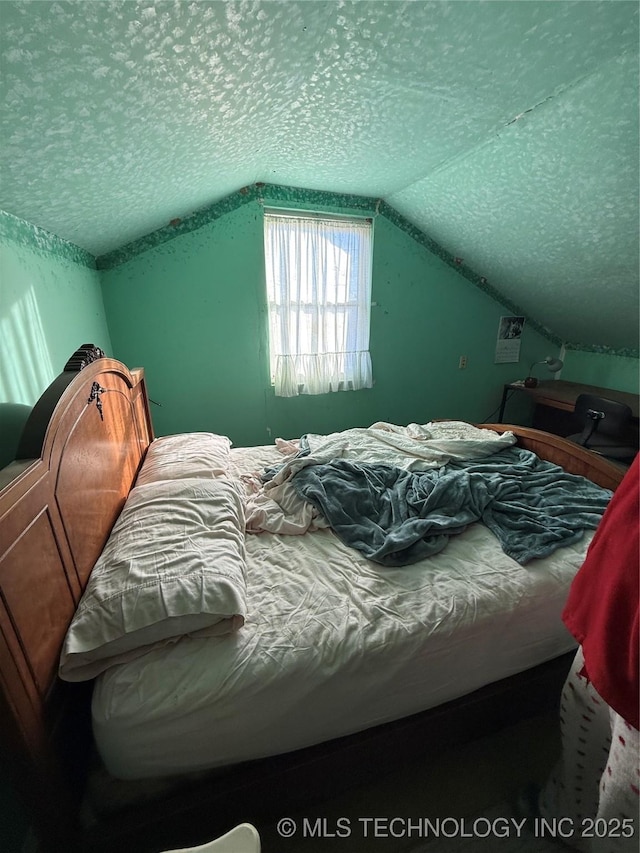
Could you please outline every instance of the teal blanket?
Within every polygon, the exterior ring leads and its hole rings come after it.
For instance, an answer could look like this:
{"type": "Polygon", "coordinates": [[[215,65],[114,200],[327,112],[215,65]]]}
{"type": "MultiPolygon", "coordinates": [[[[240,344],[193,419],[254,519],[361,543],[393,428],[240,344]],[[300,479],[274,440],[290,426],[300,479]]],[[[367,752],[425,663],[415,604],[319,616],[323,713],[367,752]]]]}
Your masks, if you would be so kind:
{"type": "Polygon", "coordinates": [[[432,555],[443,549],[451,537],[465,530],[470,523],[481,521],[495,534],[506,554],[522,565],[580,539],[585,529],[596,528],[613,493],[582,477],[569,474],[558,466],[540,459],[533,453],[517,448],[509,448],[483,459],[451,463],[438,470],[411,472],[390,466],[336,460],[303,468],[291,480],[296,491],[322,513],[340,539],[372,560],[386,566],[403,566],[432,555]]]}

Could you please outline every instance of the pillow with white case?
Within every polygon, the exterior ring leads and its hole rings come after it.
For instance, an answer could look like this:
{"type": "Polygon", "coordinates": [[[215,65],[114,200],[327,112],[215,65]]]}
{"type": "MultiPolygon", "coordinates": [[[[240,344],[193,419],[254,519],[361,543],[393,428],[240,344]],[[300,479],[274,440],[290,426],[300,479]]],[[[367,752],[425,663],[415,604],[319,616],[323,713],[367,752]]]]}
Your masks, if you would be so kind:
{"type": "Polygon", "coordinates": [[[246,592],[245,521],[243,500],[233,480],[220,478],[171,480],[137,486],[132,490],[93,570],[67,633],[60,658],[59,676],[69,682],[91,679],[110,666],[140,656],[159,643],[174,642],[186,635],[193,637],[218,636],[238,630],[243,625],[246,614],[246,592]]]}
{"type": "Polygon", "coordinates": [[[173,480],[191,478],[209,479],[227,475],[229,471],[231,441],[228,437],[207,432],[195,432],[158,437],[150,443],[135,484],[142,485],[163,480],[173,480]]]}

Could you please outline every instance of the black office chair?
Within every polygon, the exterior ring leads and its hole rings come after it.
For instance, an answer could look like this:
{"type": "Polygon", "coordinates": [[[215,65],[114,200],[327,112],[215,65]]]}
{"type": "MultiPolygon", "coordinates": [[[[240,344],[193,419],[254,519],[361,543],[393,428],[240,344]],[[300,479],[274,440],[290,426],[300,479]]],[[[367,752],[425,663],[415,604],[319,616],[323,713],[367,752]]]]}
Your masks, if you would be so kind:
{"type": "Polygon", "coordinates": [[[610,459],[621,461],[632,461],[638,451],[638,435],[633,436],[632,423],[632,410],[626,404],[589,394],[582,394],[577,397],[574,409],[574,415],[578,424],[582,426],[582,431],[567,437],[572,441],[610,459]]]}

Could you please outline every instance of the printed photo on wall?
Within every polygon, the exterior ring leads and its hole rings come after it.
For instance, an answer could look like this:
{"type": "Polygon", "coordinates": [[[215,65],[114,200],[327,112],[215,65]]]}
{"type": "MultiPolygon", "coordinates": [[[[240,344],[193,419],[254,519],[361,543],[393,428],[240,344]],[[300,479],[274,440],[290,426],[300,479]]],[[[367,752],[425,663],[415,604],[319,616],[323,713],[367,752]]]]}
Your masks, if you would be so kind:
{"type": "Polygon", "coordinates": [[[520,357],[520,349],[522,332],[525,322],[525,317],[521,316],[502,316],[499,322],[498,333],[494,363],[505,363],[518,362],[520,357]]]}

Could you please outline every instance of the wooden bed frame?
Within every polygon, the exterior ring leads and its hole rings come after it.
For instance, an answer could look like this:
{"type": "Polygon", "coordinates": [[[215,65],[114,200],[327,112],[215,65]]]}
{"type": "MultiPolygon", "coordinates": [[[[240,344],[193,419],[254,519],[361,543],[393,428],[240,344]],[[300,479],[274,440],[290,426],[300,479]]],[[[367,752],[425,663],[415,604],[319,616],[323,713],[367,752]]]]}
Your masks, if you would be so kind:
{"type": "MultiPolygon", "coordinates": [[[[156,801],[139,803],[97,821],[81,817],[89,761],[92,754],[89,707],[91,684],[65,684],[57,678],[58,659],[64,636],[93,566],[130,491],[153,434],[143,369],[132,370],[85,344],[73,357],[35,406],[25,428],[16,461],[0,471],[0,745],[4,768],[8,768],[44,851],[66,852],[115,849],[156,850],[147,830],[162,818],[166,825],[161,835],[164,847],[201,843],[242,820],[258,821],[319,801],[348,777],[350,785],[374,774],[380,761],[402,761],[403,751],[416,755],[416,743],[426,750],[450,745],[464,737],[473,737],[509,723],[506,707],[516,716],[528,716],[555,706],[572,654],[433,710],[324,745],[222,771],[174,789],[160,809],[156,801]],[[204,809],[208,817],[206,835],[198,836],[193,817],[204,809]]],[[[616,489],[625,471],[600,457],[557,436],[512,425],[494,424],[483,427],[516,433],[520,446],[610,489],[616,489]]]]}

